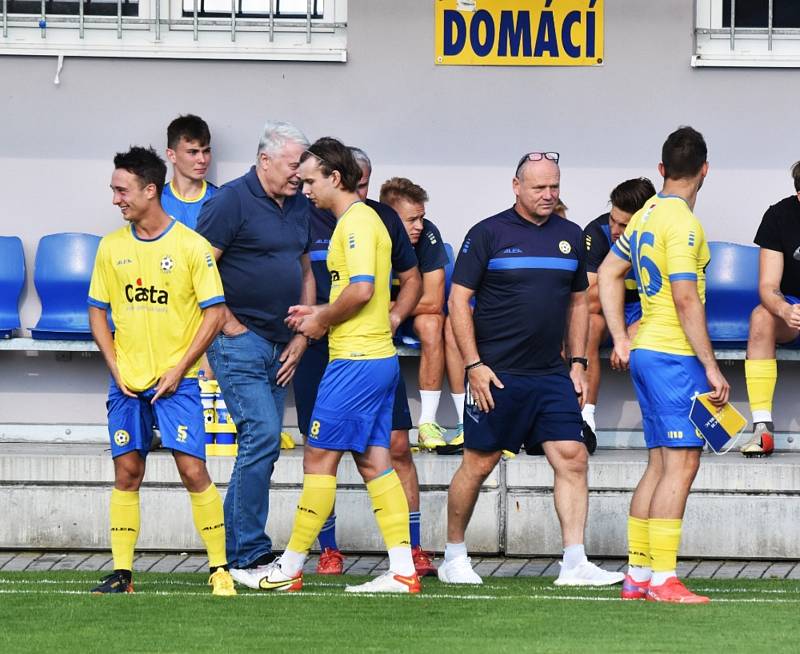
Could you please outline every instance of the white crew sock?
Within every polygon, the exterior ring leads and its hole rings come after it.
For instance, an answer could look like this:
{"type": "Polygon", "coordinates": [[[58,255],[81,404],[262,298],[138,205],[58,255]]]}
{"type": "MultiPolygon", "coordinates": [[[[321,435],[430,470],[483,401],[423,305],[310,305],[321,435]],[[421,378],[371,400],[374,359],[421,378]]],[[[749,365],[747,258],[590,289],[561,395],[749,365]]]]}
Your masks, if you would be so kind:
{"type": "Polygon", "coordinates": [[[466,557],[468,554],[466,546],[464,542],[460,543],[451,543],[447,542],[445,550],[445,562],[451,561],[460,557],[466,557]]]}
{"type": "Polygon", "coordinates": [[[566,570],[573,569],[586,560],[585,549],[583,544],[576,545],[567,546],[563,551],[562,568],[566,570]]]}
{"type": "Polygon", "coordinates": [[[653,573],[650,567],[646,567],[634,566],[629,565],[628,570],[628,574],[635,582],[640,583],[648,582],[651,578],[653,573]]]}
{"type": "Polygon", "coordinates": [[[588,425],[594,432],[596,427],[595,420],[595,413],[596,405],[592,404],[585,404],[582,410],[582,418],[588,425]]]}
{"type": "Polygon", "coordinates": [[[432,423],[436,423],[436,415],[438,408],[441,392],[441,390],[432,391],[426,390],[420,390],[421,402],[421,411],[419,420],[419,424],[432,423]]]}
{"type": "Polygon", "coordinates": [[[753,410],[752,413],[752,420],[753,424],[761,422],[772,422],[772,416],[771,411],[767,410],[753,410]]]}
{"type": "Polygon", "coordinates": [[[452,398],[454,403],[457,414],[458,419],[456,424],[463,424],[464,407],[465,397],[465,393],[451,393],[452,398]]]}
{"type": "Polygon", "coordinates": [[[650,579],[650,586],[659,586],[666,582],[669,578],[677,576],[675,570],[670,571],[656,572],[652,572],[652,575],[650,579]]]}
{"type": "Polygon", "coordinates": [[[307,555],[306,553],[295,552],[287,549],[282,555],[279,562],[282,571],[289,576],[296,576],[303,568],[307,555]]]}
{"type": "Polygon", "coordinates": [[[407,577],[413,575],[416,571],[414,565],[410,546],[405,545],[391,548],[388,549],[389,563],[389,569],[396,574],[407,577]]]}

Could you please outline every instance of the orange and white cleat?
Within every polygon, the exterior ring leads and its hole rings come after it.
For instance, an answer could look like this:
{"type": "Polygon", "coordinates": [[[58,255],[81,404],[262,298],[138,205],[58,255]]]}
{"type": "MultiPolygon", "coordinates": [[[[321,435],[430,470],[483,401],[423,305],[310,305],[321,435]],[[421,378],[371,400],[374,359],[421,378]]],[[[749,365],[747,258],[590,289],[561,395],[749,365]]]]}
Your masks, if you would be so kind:
{"type": "Polygon", "coordinates": [[[358,593],[401,593],[416,594],[421,592],[422,588],[418,575],[416,573],[410,576],[403,576],[395,573],[390,570],[381,575],[365,583],[358,585],[345,587],[345,592],[358,593]]]}
{"type": "Polygon", "coordinates": [[[280,565],[280,560],[275,560],[264,568],[265,575],[259,580],[259,589],[265,591],[295,592],[301,590],[303,586],[303,575],[302,570],[293,576],[288,575],[284,573],[280,565]]]}
{"type": "Polygon", "coordinates": [[[752,437],[746,444],[741,447],[741,453],[746,457],[763,457],[770,456],[774,450],[774,426],[772,422],[759,422],[754,424],[752,437]]]}
{"type": "Polygon", "coordinates": [[[422,549],[421,546],[412,547],[412,557],[417,575],[420,577],[436,575],[437,571],[432,562],[432,554],[422,549]]]}
{"type": "Polygon", "coordinates": [[[710,602],[710,598],[693,593],[676,577],[670,577],[667,581],[660,585],[656,586],[650,585],[647,590],[646,601],[657,602],[687,604],[706,604],[710,602]]]}
{"type": "Polygon", "coordinates": [[[326,575],[339,575],[343,574],[343,563],[344,557],[340,550],[332,548],[325,548],[321,553],[317,564],[316,573],[326,575]]]}

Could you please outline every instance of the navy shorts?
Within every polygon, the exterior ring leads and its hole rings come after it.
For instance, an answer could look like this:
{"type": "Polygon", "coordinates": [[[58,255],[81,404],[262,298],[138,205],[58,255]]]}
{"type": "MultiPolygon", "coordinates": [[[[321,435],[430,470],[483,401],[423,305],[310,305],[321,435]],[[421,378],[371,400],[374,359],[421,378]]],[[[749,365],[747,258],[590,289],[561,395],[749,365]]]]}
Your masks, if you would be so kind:
{"type": "Polygon", "coordinates": [[[693,396],[710,391],[703,366],[696,356],[670,354],[644,349],[636,349],[631,352],[630,365],[631,375],[643,418],[643,428],[647,448],[668,447],[674,448],[703,447],[704,442],[689,419],[693,396]]]}
{"type": "Polygon", "coordinates": [[[481,411],[473,404],[465,404],[464,443],[466,448],[490,452],[505,450],[517,453],[524,444],[527,454],[543,454],[542,444],[547,441],[574,441],[583,442],[581,413],[573,383],[566,373],[557,373],[542,375],[527,375],[504,373],[496,373],[505,388],[491,387],[495,408],[487,413],[481,411]]]}
{"type": "Polygon", "coordinates": [[[126,397],[112,379],[110,384],[107,405],[109,434],[113,458],[137,450],[144,459],[150,450],[154,426],[160,430],[163,447],[191,455],[205,461],[205,424],[198,382],[196,378],[186,378],[179,385],[175,393],[167,397],[161,397],[152,405],[151,401],[155,392],[154,388],[138,393],[136,398],[126,397]]]}
{"type": "MultiPolygon", "coordinates": [[[[311,418],[311,414],[317,398],[317,393],[329,359],[328,340],[314,341],[306,350],[297,367],[293,380],[293,385],[299,430],[307,437],[311,418]]],[[[401,373],[398,379],[393,406],[391,430],[410,430],[412,424],[405,383],[401,373]]]]}
{"type": "Polygon", "coordinates": [[[329,362],[321,381],[308,432],[308,444],[322,449],[348,451],[363,453],[370,446],[390,448],[392,410],[399,371],[397,355],[381,359],[357,360],[338,359],[329,362]]]}

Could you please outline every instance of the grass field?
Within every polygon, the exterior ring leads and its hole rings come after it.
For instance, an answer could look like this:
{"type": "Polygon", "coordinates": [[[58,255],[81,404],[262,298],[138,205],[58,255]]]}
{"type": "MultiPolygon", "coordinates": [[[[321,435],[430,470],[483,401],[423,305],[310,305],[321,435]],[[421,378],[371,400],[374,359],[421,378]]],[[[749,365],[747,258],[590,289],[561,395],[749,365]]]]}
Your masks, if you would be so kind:
{"type": "Polygon", "coordinates": [[[0,652],[7,654],[21,652],[254,652],[435,652],[444,654],[468,652],[709,652],[718,653],[796,651],[800,585],[797,581],[692,580],[691,589],[712,595],[710,606],[680,606],[618,601],[618,589],[556,589],[547,578],[487,578],[483,587],[444,586],[434,579],[426,581],[424,593],[418,596],[371,596],[343,594],[343,586],[365,577],[307,577],[302,593],[268,594],[244,590],[235,598],[211,597],[204,574],[138,574],[135,595],[93,596],[86,592],[100,576],[92,572],[0,573],[0,652]]]}

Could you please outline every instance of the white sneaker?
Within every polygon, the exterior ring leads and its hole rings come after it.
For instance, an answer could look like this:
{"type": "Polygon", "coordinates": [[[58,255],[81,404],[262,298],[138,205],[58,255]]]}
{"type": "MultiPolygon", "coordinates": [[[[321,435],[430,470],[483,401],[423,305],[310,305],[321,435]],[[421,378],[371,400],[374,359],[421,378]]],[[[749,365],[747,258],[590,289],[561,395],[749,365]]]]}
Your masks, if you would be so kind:
{"type": "Polygon", "coordinates": [[[624,573],[607,571],[595,565],[587,560],[585,560],[574,568],[567,570],[562,566],[561,571],[558,577],[554,582],[554,585],[561,586],[606,586],[616,584],[622,582],[624,578],[624,573]]]}
{"type": "Polygon", "coordinates": [[[472,569],[470,557],[465,556],[460,556],[450,561],[445,560],[439,567],[437,573],[440,581],[444,583],[459,584],[482,584],[482,578],[472,569]]]}
{"type": "Polygon", "coordinates": [[[410,576],[403,576],[395,573],[390,570],[365,583],[358,585],[345,587],[345,592],[358,593],[420,593],[422,589],[419,579],[416,573],[410,576]]]}
{"type": "Polygon", "coordinates": [[[280,560],[278,559],[264,567],[265,574],[260,578],[257,588],[266,591],[276,591],[291,592],[301,590],[303,585],[302,576],[303,578],[302,568],[295,576],[286,575],[280,565],[280,560]]]}
{"type": "Polygon", "coordinates": [[[259,580],[267,574],[268,565],[255,566],[257,567],[243,569],[231,568],[229,570],[232,578],[238,583],[252,589],[259,590],[259,580]]]}

